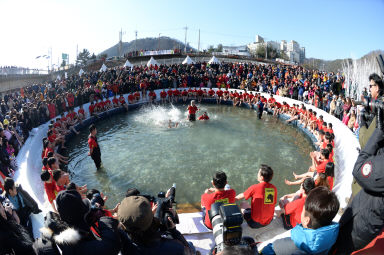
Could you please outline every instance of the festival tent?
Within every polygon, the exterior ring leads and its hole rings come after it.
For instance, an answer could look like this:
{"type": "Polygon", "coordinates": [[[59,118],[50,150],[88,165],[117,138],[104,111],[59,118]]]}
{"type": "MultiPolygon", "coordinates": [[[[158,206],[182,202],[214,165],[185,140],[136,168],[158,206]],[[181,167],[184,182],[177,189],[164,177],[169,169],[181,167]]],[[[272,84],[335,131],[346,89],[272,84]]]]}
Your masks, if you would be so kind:
{"type": "Polygon", "coordinates": [[[183,64],[193,64],[196,62],[193,60],[188,56],[187,56],[182,63],[183,64]]]}
{"type": "Polygon", "coordinates": [[[124,67],[129,67],[133,68],[133,65],[130,63],[128,59],[127,59],[124,65],[124,67]]]}
{"type": "Polygon", "coordinates": [[[152,66],[159,65],[157,61],[156,61],[152,56],[149,61],[147,63],[147,67],[150,67],[152,64],[152,66]]]}
{"type": "Polygon", "coordinates": [[[80,69],[79,74],[79,76],[82,76],[83,73],[85,73],[83,69],[80,69]]]}
{"type": "Polygon", "coordinates": [[[209,60],[208,64],[221,64],[219,60],[214,56],[209,60]]]}
{"type": "Polygon", "coordinates": [[[107,69],[106,65],[104,64],[103,64],[100,69],[100,72],[105,72],[107,69]]]}

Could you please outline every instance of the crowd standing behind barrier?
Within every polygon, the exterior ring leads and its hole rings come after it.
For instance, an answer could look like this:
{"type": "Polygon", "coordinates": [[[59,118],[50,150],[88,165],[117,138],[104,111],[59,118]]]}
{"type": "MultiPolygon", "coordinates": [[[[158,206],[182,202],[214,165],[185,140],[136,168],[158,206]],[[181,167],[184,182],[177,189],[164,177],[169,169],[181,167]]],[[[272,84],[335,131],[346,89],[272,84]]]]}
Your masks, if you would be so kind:
{"type": "MultiPolygon", "coordinates": [[[[316,109],[318,116],[325,110],[340,119],[349,118],[345,123],[353,122],[351,130],[358,131],[357,119],[353,120],[353,114],[356,110],[351,101],[343,97],[343,77],[337,74],[306,70],[301,67],[226,63],[209,65],[205,63],[199,63],[192,65],[181,65],[141,67],[114,69],[103,72],[95,72],[84,74],[80,77],[74,75],[64,80],[41,84],[35,84],[29,87],[21,89],[19,93],[5,95],[1,105],[0,119],[4,126],[4,136],[8,141],[15,141],[9,148],[14,149],[16,153],[27,139],[32,129],[65,112],[70,113],[61,117],[56,128],[61,131],[56,136],[48,138],[48,143],[51,147],[43,153],[48,156],[49,151],[54,151],[54,147],[60,143],[60,136],[68,132],[77,132],[73,127],[79,121],[84,120],[88,112],[95,115],[107,109],[126,104],[125,98],[121,95],[117,101],[99,100],[116,95],[129,94],[127,98],[128,105],[135,103],[137,99],[150,101],[162,95],[158,91],[155,95],[147,92],[159,89],[177,88],[186,90],[188,96],[198,99],[200,91],[192,88],[215,88],[215,96],[218,88],[222,89],[223,93],[242,103],[250,103],[249,96],[243,97],[235,95],[232,89],[240,89],[246,91],[260,92],[260,99],[263,94],[265,102],[270,107],[267,94],[274,94],[276,99],[275,108],[280,104],[283,109],[281,113],[289,113],[295,115],[299,108],[296,100],[300,100],[316,109]],[[84,111],[74,114],[71,109],[89,102],[95,107],[85,107],[84,111]],[[282,100],[287,101],[289,107],[284,110],[282,100]],[[293,108],[293,102],[297,107],[293,108]]],[[[338,146],[338,133],[345,132],[341,126],[334,127],[336,135],[335,146],[335,161],[339,168],[346,169],[351,163],[337,160],[337,152],[342,150],[338,146]]],[[[336,171],[336,181],[334,191],[351,189],[343,186],[339,180],[346,177],[348,173],[336,171]]],[[[11,163],[5,162],[2,173],[2,178],[13,175],[11,163]]],[[[186,92],[172,90],[177,93],[166,94],[183,101],[186,92]]],[[[346,199],[350,196],[348,192],[342,196],[338,195],[342,208],[347,203],[346,199]]],[[[324,113],[324,121],[335,123],[333,118],[324,113]]],[[[201,95],[208,98],[212,95],[209,89],[201,95]]],[[[60,161],[65,164],[66,158],[56,154],[60,161]]],[[[11,158],[10,154],[5,154],[5,159],[11,158]]],[[[42,164],[37,162],[41,159],[35,159],[36,164],[42,164]]],[[[351,141],[354,147],[356,141],[351,141]]],[[[64,182],[69,185],[69,180],[64,182]]]]}

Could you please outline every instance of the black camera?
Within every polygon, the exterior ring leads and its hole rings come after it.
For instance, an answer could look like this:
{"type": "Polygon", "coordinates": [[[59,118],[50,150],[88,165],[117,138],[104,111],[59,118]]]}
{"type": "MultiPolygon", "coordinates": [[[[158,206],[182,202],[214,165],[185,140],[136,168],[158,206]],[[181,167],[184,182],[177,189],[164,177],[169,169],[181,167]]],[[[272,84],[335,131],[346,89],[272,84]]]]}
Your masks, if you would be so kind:
{"type": "Polygon", "coordinates": [[[179,220],[178,216],[176,212],[176,203],[175,199],[176,193],[176,184],[174,183],[170,189],[170,193],[168,197],[166,199],[164,191],[159,193],[157,199],[156,197],[157,206],[158,206],[154,216],[158,219],[160,220],[161,227],[164,231],[170,228],[170,224],[168,218],[169,216],[175,224],[179,224],[179,220]],[[171,211],[171,207],[174,212],[173,214],[171,211]]]}
{"type": "Polygon", "coordinates": [[[241,225],[243,221],[243,217],[240,210],[236,204],[224,204],[220,202],[217,202],[211,205],[211,210],[209,210],[209,217],[212,224],[213,231],[213,235],[215,240],[216,248],[215,246],[216,252],[220,252],[224,249],[224,245],[232,246],[241,244],[242,236],[242,229],[241,225]]]}

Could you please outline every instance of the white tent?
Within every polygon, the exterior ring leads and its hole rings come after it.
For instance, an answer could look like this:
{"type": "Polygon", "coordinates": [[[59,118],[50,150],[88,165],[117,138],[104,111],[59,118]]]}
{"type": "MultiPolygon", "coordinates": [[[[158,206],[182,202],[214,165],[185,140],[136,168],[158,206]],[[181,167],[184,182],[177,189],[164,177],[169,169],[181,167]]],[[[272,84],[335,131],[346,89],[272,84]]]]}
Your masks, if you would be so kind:
{"type": "Polygon", "coordinates": [[[124,67],[131,67],[132,69],[133,65],[128,61],[130,60],[126,60],[125,65],[124,63],[124,67]]]}
{"type": "Polygon", "coordinates": [[[80,69],[79,74],[79,76],[83,76],[81,75],[85,73],[83,69],[80,69]]]}
{"type": "Polygon", "coordinates": [[[208,64],[220,64],[221,62],[214,56],[209,60],[208,64]]]}
{"type": "Polygon", "coordinates": [[[187,56],[182,63],[183,64],[193,64],[196,62],[193,60],[188,56],[187,56]]]}
{"type": "Polygon", "coordinates": [[[58,75],[56,80],[61,80],[61,76],[59,75],[58,75]]]}
{"type": "Polygon", "coordinates": [[[106,65],[104,64],[103,64],[100,69],[100,72],[105,72],[107,69],[106,65]]]}
{"type": "Polygon", "coordinates": [[[147,67],[150,67],[152,64],[152,66],[159,65],[157,61],[156,61],[152,56],[149,61],[147,63],[147,67]]]}

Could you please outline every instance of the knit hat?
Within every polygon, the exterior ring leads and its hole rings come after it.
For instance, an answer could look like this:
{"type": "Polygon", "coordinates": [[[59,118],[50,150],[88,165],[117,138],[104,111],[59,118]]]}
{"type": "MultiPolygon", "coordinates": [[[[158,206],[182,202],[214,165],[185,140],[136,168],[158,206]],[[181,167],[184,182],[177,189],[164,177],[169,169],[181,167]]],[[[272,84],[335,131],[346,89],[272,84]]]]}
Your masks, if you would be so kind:
{"type": "Polygon", "coordinates": [[[58,193],[56,199],[57,209],[60,216],[62,220],[73,226],[80,228],[84,230],[89,230],[89,226],[86,222],[85,217],[89,214],[91,208],[90,203],[88,199],[82,199],[81,195],[75,190],[65,190],[58,193]]]}
{"type": "Polygon", "coordinates": [[[119,207],[118,212],[118,219],[128,230],[133,231],[144,231],[148,229],[151,225],[153,220],[153,216],[150,203],[145,197],[139,196],[131,196],[123,199],[119,207]]]}

